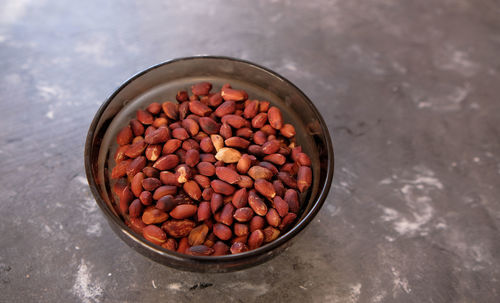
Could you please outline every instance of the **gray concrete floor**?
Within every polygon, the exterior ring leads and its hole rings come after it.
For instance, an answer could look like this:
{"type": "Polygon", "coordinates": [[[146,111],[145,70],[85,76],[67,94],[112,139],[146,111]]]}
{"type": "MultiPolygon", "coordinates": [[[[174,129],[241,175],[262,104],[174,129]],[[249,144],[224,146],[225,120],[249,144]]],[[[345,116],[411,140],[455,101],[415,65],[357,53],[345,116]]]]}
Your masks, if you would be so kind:
{"type": "Polygon", "coordinates": [[[500,302],[500,98],[500,2],[491,0],[351,1],[63,1],[5,0],[0,3],[0,302],[232,302],[500,302]],[[315,220],[290,249],[268,263],[243,271],[227,274],[203,274],[180,272],[155,263],[131,250],[112,233],[89,192],[83,169],[83,143],[93,114],[114,88],[134,73],[167,59],[197,54],[229,55],[253,61],[279,72],[305,91],[323,114],[332,134],[336,153],[336,171],[329,199],[315,220]]]}

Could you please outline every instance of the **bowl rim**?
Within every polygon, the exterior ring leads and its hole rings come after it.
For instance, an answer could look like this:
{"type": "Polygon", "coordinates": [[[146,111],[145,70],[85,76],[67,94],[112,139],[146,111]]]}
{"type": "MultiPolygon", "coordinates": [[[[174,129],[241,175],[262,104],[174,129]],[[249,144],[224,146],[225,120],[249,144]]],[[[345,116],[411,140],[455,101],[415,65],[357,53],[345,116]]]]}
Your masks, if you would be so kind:
{"type": "Polygon", "coordinates": [[[180,262],[187,261],[192,261],[204,263],[230,262],[245,259],[270,252],[286,243],[292,239],[307,226],[315,217],[325,202],[331,187],[334,171],[334,152],[331,137],[327,126],[322,116],[314,104],[304,92],[289,80],[283,76],[270,69],[255,63],[242,59],[227,56],[207,55],[198,55],[171,59],[149,67],[135,74],[125,81],[117,88],[113,92],[99,108],[94,117],[88,131],[85,144],[84,155],[84,164],[88,183],[92,193],[97,203],[108,219],[114,222],[126,236],[144,248],[157,254],[180,262]],[[279,238],[256,249],[241,253],[232,255],[232,254],[220,256],[195,256],[162,249],[161,247],[152,243],[144,241],[134,234],[133,230],[125,224],[125,222],[111,212],[106,203],[100,195],[93,177],[92,164],[90,160],[90,155],[92,152],[92,143],[97,125],[108,105],[116,96],[120,92],[132,82],[143,75],[163,66],[181,61],[192,60],[203,60],[205,59],[228,60],[249,65],[268,73],[291,86],[299,92],[304,98],[316,116],[324,133],[328,158],[326,170],[326,180],[318,190],[319,194],[313,202],[313,205],[309,212],[294,226],[279,238]]]}

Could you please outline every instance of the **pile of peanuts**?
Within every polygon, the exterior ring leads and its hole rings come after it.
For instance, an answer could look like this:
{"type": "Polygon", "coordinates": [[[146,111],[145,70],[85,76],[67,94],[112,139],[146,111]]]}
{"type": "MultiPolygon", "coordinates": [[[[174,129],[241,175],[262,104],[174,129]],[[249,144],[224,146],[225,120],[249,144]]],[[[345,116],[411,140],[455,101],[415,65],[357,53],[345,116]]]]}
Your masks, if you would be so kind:
{"type": "Polygon", "coordinates": [[[311,160],[295,142],[295,129],[293,125],[284,123],[281,111],[266,101],[250,100],[245,90],[236,90],[226,83],[219,92],[211,93],[212,83],[200,82],[191,86],[192,95],[180,90],[176,96],[177,102],[152,103],[144,110],[138,110],[134,119],[117,134],[116,140],[119,146],[114,157],[116,163],[111,173],[111,179],[117,179],[112,187],[119,200],[117,206],[128,226],[151,242],[167,249],[191,255],[212,256],[240,253],[257,248],[276,239],[294,223],[301,208],[299,194],[307,191],[312,182],[311,160]]]}

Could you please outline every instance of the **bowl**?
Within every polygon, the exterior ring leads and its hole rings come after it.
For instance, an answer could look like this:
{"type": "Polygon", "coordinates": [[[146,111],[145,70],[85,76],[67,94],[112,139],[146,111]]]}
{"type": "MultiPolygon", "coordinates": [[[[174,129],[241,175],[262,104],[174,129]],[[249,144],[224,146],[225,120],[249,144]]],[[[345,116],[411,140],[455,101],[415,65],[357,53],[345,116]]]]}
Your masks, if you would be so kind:
{"type": "Polygon", "coordinates": [[[291,245],[292,241],[314,218],[324,203],[331,185],[334,168],[334,157],[332,144],[326,124],[317,109],[306,95],[288,80],[269,69],[247,61],[227,57],[209,56],[201,56],[176,59],[153,66],[133,76],[117,89],[113,93],[98,110],[90,126],[86,141],[84,154],[86,174],[91,192],[113,231],[130,247],[152,260],[177,269],[198,272],[225,272],[243,269],[262,263],[277,255],[291,245]],[[302,207],[294,226],[274,241],[259,248],[235,255],[215,256],[192,256],[170,251],[149,242],[126,225],[119,214],[111,188],[109,174],[117,146],[115,138],[119,130],[126,125],[131,118],[135,117],[135,111],[154,101],[161,102],[175,99],[176,91],[189,89],[192,84],[201,81],[212,82],[214,89],[220,89],[224,83],[230,83],[234,88],[246,90],[252,99],[267,100],[281,109],[285,122],[294,124],[296,131],[296,139],[310,157],[312,162],[313,182],[307,194],[302,197],[302,207]]]}

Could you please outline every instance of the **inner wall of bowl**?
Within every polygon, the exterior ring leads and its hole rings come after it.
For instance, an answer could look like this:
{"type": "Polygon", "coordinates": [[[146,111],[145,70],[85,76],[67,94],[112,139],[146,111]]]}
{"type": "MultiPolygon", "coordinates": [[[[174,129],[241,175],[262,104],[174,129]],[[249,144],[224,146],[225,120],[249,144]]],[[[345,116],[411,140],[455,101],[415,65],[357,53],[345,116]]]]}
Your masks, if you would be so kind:
{"type": "Polygon", "coordinates": [[[97,182],[103,197],[112,211],[118,216],[114,203],[114,199],[109,182],[111,169],[114,165],[113,157],[117,147],[115,139],[118,132],[134,117],[137,109],[143,109],[149,104],[153,102],[175,101],[175,95],[180,90],[186,90],[190,92],[190,86],[194,83],[202,81],[211,82],[214,86],[213,91],[218,90],[226,83],[230,83],[235,89],[243,89],[247,91],[250,99],[267,100],[282,110],[285,122],[293,124],[297,132],[296,138],[298,143],[311,158],[313,171],[313,183],[308,194],[301,197],[303,205],[301,217],[305,216],[313,205],[309,197],[316,197],[321,186],[320,179],[324,179],[326,166],[320,162],[320,153],[324,152],[324,143],[322,131],[319,123],[313,110],[303,101],[304,97],[296,88],[277,78],[265,70],[240,62],[223,59],[200,58],[194,59],[177,61],[156,67],[134,79],[117,94],[110,103],[100,122],[109,124],[102,139],[99,154],[97,170],[98,178],[102,182],[97,182]]]}

